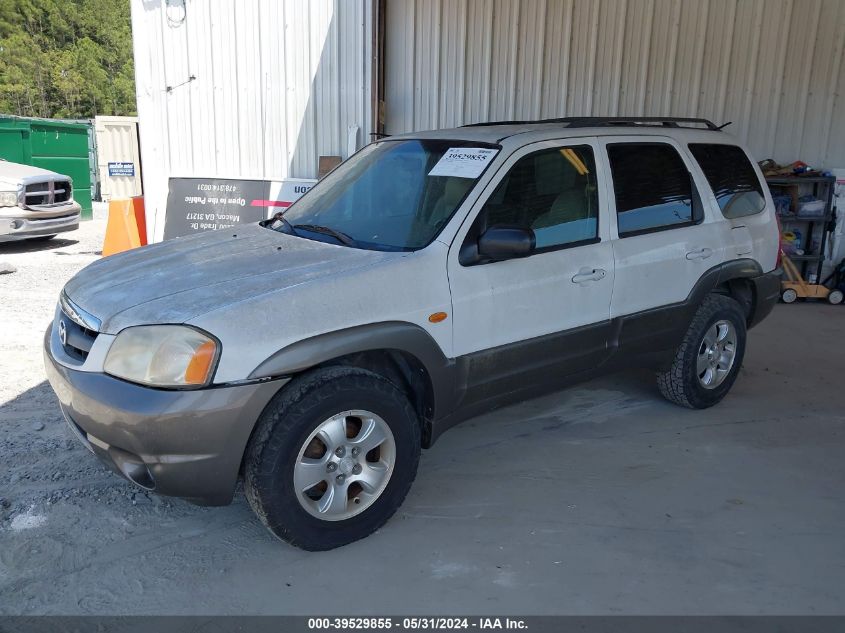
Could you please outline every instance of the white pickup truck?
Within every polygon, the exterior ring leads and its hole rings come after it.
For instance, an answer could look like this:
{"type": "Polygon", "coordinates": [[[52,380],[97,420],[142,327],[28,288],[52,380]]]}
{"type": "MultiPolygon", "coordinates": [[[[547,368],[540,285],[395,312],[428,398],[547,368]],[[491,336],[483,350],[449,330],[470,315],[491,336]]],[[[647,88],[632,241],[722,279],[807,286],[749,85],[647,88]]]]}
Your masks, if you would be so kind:
{"type": "Polygon", "coordinates": [[[0,159],[0,242],[24,239],[50,239],[59,233],[78,229],[80,217],[80,205],[73,200],[72,178],[51,171],[27,165],[10,162],[0,159]]]}

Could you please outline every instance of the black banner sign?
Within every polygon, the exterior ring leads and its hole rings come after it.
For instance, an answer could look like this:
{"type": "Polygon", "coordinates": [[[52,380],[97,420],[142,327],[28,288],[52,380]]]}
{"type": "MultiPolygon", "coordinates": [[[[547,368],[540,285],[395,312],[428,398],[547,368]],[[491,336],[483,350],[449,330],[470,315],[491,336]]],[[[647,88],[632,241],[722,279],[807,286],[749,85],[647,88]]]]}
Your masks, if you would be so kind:
{"type": "Polygon", "coordinates": [[[270,182],[261,180],[213,179],[207,178],[170,178],[164,232],[164,239],[187,235],[198,232],[227,228],[239,224],[256,222],[266,218],[266,207],[270,189],[270,182]]]}

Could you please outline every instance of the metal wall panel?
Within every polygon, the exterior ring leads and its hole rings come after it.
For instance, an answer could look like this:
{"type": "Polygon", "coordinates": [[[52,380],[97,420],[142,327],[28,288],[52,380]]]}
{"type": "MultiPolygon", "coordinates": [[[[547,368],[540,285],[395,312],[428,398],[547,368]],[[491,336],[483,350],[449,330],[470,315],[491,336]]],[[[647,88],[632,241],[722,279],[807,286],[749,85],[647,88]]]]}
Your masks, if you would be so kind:
{"type": "Polygon", "coordinates": [[[272,179],[316,177],[318,155],[347,155],[349,129],[357,130],[358,145],[368,142],[371,125],[371,0],[348,2],[341,0],[215,0],[131,0],[138,108],[145,196],[150,239],[161,240],[169,176],[183,176],[272,179]]]}
{"type": "Polygon", "coordinates": [[[530,119],[562,116],[609,115],[700,116],[720,122],[733,121],[728,131],[747,142],[758,159],[772,157],[781,162],[799,159],[823,167],[845,167],[845,1],[830,0],[386,0],[386,131],[393,133],[490,120],[530,119]]]}

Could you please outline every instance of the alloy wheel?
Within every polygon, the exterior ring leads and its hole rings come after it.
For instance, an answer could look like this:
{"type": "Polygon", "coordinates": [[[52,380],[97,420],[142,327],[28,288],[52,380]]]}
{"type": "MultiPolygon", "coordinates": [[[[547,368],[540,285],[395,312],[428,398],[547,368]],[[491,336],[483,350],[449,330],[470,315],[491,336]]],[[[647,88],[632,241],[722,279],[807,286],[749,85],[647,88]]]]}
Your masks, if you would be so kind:
{"type": "Polygon", "coordinates": [[[708,329],[699,347],[696,365],[697,373],[700,384],[707,389],[714,389],[721,385],[733,367],[736,356],[737,344],[737,334],[735,326],[729,320],[719,320],[708,329]]]}
{"type": "Polygon", "coordinates": [[[374,413],[363,410],[351,410],[336,414],[319,424],[300,449],[294,469],[293,480],[298,501],[309,514],[325,521],[338,521],[350,518],[366,510],[376,501],[386,488],[395,465],[396,447],[392,431],[385,421],[374,413]]]}

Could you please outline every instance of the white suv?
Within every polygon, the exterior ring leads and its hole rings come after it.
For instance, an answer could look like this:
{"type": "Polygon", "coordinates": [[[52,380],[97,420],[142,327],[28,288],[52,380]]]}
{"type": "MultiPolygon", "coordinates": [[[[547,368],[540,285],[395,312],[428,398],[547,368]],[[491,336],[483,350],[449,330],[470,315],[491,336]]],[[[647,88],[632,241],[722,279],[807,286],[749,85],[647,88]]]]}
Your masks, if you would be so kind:
{"type": "Polygon", "coordinates": [[[771,199],[758,169],[738,142],[707,121],[682,119],[563,119],[548,122],[489,124],[391,137],[369,145],[338,167],[284,214],[261,223],[181,238],[104,259],[88,267],[66,285],[44,344],[47,372],[71,427],[85,444],[115,470],[143,488],[209,505],[229,503],[241,473],[248,499],[260,518],[275,535],[306,549],[329,549],[366,536],[384,523],[401,504],[415,476],[420,450],[460,420],[597,374],[634,365],[654,368],[662,395],[691,409],[713,406],[728,393],[742,364],[747,330],[766,316],[778,298],[778,232],[771,199]]]}

